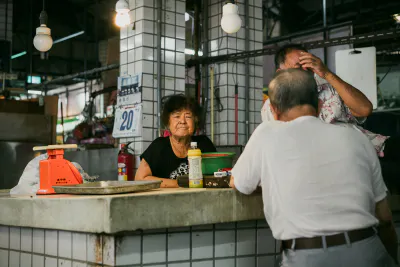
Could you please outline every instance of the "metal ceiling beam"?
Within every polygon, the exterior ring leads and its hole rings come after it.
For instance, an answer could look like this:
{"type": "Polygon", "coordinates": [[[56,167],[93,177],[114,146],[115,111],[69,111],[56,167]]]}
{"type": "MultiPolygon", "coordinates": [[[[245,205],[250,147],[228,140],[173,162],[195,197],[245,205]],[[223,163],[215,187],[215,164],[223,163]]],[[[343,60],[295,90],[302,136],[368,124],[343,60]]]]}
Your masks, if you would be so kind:
{"type": "MultiPolygon", "coordinates": [[[[353,44],[362,43],[379,40],[389,39],[400,38],[400,29],[392,29],[394,30],[389,30],[351,36],[347,37],[343,37],[317,41],[302,43],[307,49],[311,49],[328,47],[347,44],[353,44]]],[[[196,61],[192,59],[187,61],[186,64],[189,68],[190,67],[197,63],[202,64],[213,64],[221,62],[232,61],[254,57],[257,57],[265,55],[273,55],[276,51],[276,47],[272,48],[266,48],[258,50],[254,50],[249,52],[243,52],[211,57],[203,58],[201,57],[196,61]]]]}
{"type": "Polygon", "coordinates": [[[105,67],[96,68],[82,72],[77,73],[60,77],[54,79],[40,84],[35,85],[31,85],[27,87],[28,90],[35,89],[35,88],[39,89],[43,87],[45,87],[50,84],[53,84],[68,80],[72,80],[73,78],[84,77],[82,76],[87,76],[105,71],[119,68],[119,64],[110,64],[112,65],[103,66],[105,67]]]}

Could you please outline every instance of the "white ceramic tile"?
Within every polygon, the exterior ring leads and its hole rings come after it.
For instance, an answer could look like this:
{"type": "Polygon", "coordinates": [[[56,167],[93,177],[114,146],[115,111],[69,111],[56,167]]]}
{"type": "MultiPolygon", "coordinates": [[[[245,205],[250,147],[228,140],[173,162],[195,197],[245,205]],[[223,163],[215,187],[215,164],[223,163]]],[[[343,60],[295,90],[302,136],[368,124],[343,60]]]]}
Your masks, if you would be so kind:
{"type": "Polygon", "coordinates": [[[141,73],[142,73],[142,61],[136,61],[135,64],[134,70],[134,74],[141,73]]]}
{"type": "Polygon", "coordinates": [[[271,253],[275,253],[275,240],[272,235],[272,233],[270,229],[258,229],[257,232],[257,241],[258,243],[257,248],[257,252],[258,254],[271,253]]]}
{"type": "Polygon", "coordinates": [[[43,254],[44,252],[44,230],[40,229],[33,229],[33,252],[43,254]]]}
{"type": "MultiPolygon", "coordinates": [[[[179,65],[185,65],[185,54],[180,52],[176,52],[175,54],[176,56],[176,64],[179,65]]],[[[184,72],[183,75],[182,77],[184,77],[184,72]]]]}
{"type": "Polygon", "coordinates": [[[166,252],[165,254],[166,246],[166,235],[162,234],[158,234],[160,235],[147,235],[143,237],[143,263],[151,263],[164,262],[166,259],[166,252]]]}
{"type": "Polygon", "coordinates": [[[72,234],[71,232],[63,231],[59,231],[58,242],[58,253],[59,257],[68,258],[72,258],[72,234]]]}
{"type": "Polygon", "coordinates": [[[80,260],[85,261],[87,260],[87,235],[83,233],[72,233],[72,259],[80,260]]]}
{"type": "Polygon", "coordinates": [[[5,226],[0,226],[0,248],[9,248],[9,227],[5,226]]]}
{"type": "Polygon", "coordinates": [[[213,261],[201,261],[197,262],[194,262],[192,263],[192,267],[213,267],[213,261]]]}
{"type": "Polygon", "coordinates": [[[20,265],[20,252],[10,251],[9,258],[9,267],[19,267],[20,265]]]}
{"type": "Polygon", "coordinates": [[[175,79],[175,90],[179,92],[184,92],[185,90],[185,80],[183,79],[175,79]]]}
{"type": "MultiPolygon", "coordinates": [[[[218,257],[225,257],[234,256],[235,252],[235,231],[233,230],[228,230],[224,231],[216,231],[215,234],[215,256],[218,257]]],[[[223,143],[227,144],[227,140],[222,141],[222,138],[228,139],[226,135],[222,135],[220,141],[221,145],[223,143]]]]}
{"type": "Polygon", "coordinates": [[[179,13],[184,14],[186,10],[186,7],[185,2],[181,1],[176,1],[176,12],[179,13]]]}
{"type": "Polygon", "coordinates": [[[117,244],[116,253],[116,264],[119,265],[129,265],[138,264],[140,263],[141,253],[141,237],[139,236],[123,236],[121,237],[117,237],[116,244],[117,244]]]}
{"type": "Polygon", "coordinates": [[[45,267],[44,262],[44,256],[37,255],[33,255],[32,260],[32,267],[45,267]]]}
{"type": "Polygon", "coordinates": [[[175,41],[176,43],[176,51],[181,52],[183,53],[185,50],[185,40],[176,39],[175,41]]]}
{"type": "Polygon", "coordinates": [[[16,250],[20,250],[21,246],[21,228],[17,227],[10,227],[10,248],[16,250]]]}
{"type": "MultiPolygon", "coordinates": [[[[167,24],[163,26],[165,26],[165,32],[162,32],[162,34],[166,36],[175,38],[175,26],[167,24]]],[[[185,38],[180,38],[183,39],[185,38]]],[[[184,27],[183,29],[185,29],[184,27]]]]}
{"type": "Polygon", "coordinates": [[[31,252],[32,250],[32,229],[30,228],[21,228],[21,250],[24,251],[31,252]]]}
{"type": "Polygon", "coordinates": [[[176,38],[179,39],[185,39],[185,28],[183,27],[176,26],[176,38]]]}
{"type": "Polygon", "coordinates": [[[127,66],[127,73],[125,74],[130,75],[135,75],[135,62],[131,63],[130,62],[127,66]]]}
{"type": "Polygon", "coordinates": [[[143,127],[153,127],[153,116],[151,115],[143,115],[143,127]]]}
{"type": "MultiPolygon", "coordinates": [[[[127,41],[127,50],[131,50],[131,49],[135,48],[135,40],[136,36],[132,36],[128,38],[127,41]]],[[[139,34],[138,36],[140,36],[139,34]]]]}
{"type": "MultiPolygon", "coordinates": [[[[258,257],[257,262],[257,267],[273,266],[277,266],[275,265],[276,259],[275,261],[275,256],[261,256],[263,257],[258,257]]],[[[251,265],[254,266],[254,265],[255,264],[251,265]]]]}
{"type": "Polygon", "coordinates": [[[208,231],[204,232],[193,232],[192,235],[192,258],[195,259],[202,259],[211,258],[213,254],[213,232],[211,231],[208,231]]]}
{"type": "Polygon", "coordinates": [[[72,267],[72,262],[69,260],[63,260],[59,259],[58,262],[58,267],[72,267]]]}
{"type": "Polygon", "coordinates": [[[172,234],[168,234],[168,260],[171,261],[181,261],[190,259],[190,233],[174,233],[172,234]]]}
{"type": "Polygon", "coordinates": [[[126,51],[121,53],[120,54],[120,64],[126,64],[127,62],[127,53],[126,51]]]}
{"type": "Polygon", "coordinates": [[[130,49],[132,50],[128,50],[127,53],[127,63],[129,63],[129,64],[133,62],[135,62],[135,49],[130,49]]]}
{"type": "Polygon", "coordinates": [[[45,267],[53,267],[57,266],[58,262],[57,264],[57,258],[49,257],[46,256],[45,259],[45,267]]]}
{"type": "Polygon", "coordinates": [[[235,265],[235,260],[233,259],[221,259],[219,260],[215,260],[215,267],[231,267],[235,265]]]}
{"type": "Polygon", "coordinates": [[[153,52],[153,48],[143,47],[142,54],[142,59],[152,61],[154,60],[153,52]]]}
{"type": "Polygon", "coordinates": [[[167,12],[162,12],[162,19],[163,23],[167,23],[170,24],[175,25],[175,14],[174,12],[170,12],[166,11],[167,12]]]}
{"type": "Polygon", "coordinates": [[[169,267],[189,267],[191,266],[189,262],[185,262],[183,263],[171,263],[173,264],[169,263],[168,266],[169,267]]]}
{"type": "Polygon", "coordinates": [[[176,25],[180,26],[185,27],[185,15],[183,14],[176,14],[176,25]]]}
{"type": "Polygon", "coordinates": [[[127,27],[121,27],[120,30],[120,38],[123,39],[127,37],[127,27]]]}
{"type": "Polygon", "coordinates": [[[125,65],[120,65],[120,75],[125,76],[123,75],[127,75],[127,64],[123,64],[125,65]]]}
{"type": "Polygon", "coordinates": [[[107,264],[113,266],[115,265],[115,241],[114,236],[103,235],[103,264],[107,264]]]}
{"type": "MultiPolygon", "coordinates": [[[[254,258],[256,257],[244,257],[242,258],[238,258],[236,259],[237,265],[235,266],[239,267],[242,267],[255,266],[256,259],[254,258]]],[[[267,266],[274,266],[272,265],[264,265],[267,266]]]]}
{"type": "MultiPolygon", "coordinates": [[[[142,61],[142,72],[147,73],[157,74],[155,73],[154,72],[154,65],[152,61],[142,61]]],[[[152,49],[151,50],[152,52],[152,49]]]]}
{"type": "Polygon", "coordinates": [[[143,9],[143,15],[145,19],[150,20],[154,20],[154,16],[155,12],[154,12],[155,10],[153,8],[145,7],[143,9]]]}
{"type": "Polygon", "coordinates": [[[145,33],[149,33],[153,34],[154,32],[154,23],[155,22],[151,21],[144,20],[143,23],[143,32],[145,33]]]}
{"type": "Polygon", "coordinates": [[[21,267],[28,266],[28,267],[32,266],[32,254],[22,253],[21,252],[20,265],[21,267]]]}
{"type": "Polygon", "coordinates": [[[143,33],[142,36],[143,40],[143,44],[144,46],[153,47],[154,45],[154,35],[150,34],[143,33]]]}
{"type": "Polygon", "coordinates": [[[72,262],[72,267],[89,267],[87,263],[76,262],[72,262]]]}
{"type": "Polygon", "coordinates": [[[57,246],[58,242],[58,231],[54,230],[45,230],[45,253],[46,255],[57,256],[58,248],[57,246]]]}
{"type": "Polygon", "coordinates": [[[120,41],[120,52],[126,51],[128,48],[128,39],[126,38],[121,40],[120,41]]]}
{"type": "Polygon", "coordinates": [[[134,52],[134,56],[135,62],[136,62],[142,59],[143,53],[143,47],[139,47],[133,50],[136,52],[134,52]]]}
{"type": "Polygon", "coordinates": [[[4,250],[0,249],[0,267],[9,267],[8,264],[9,256],[9,252],[8,250],[4,250]]]}
{"type": "Polygon", "coordinates": [[[102,248],[102,235],[98,234],[88,234],[87,237],[87,261],[101,264],[103,261],[102,248]]]}

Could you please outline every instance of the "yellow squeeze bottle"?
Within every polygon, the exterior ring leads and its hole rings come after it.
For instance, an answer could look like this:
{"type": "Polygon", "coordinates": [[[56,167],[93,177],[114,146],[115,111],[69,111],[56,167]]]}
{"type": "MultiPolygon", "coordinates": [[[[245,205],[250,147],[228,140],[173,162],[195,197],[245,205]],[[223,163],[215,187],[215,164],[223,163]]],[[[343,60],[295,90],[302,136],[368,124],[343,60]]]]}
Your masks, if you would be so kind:
{"type": "Polygon", "coordinates": [[[197,142],[191,142],[191,146],[188,152],[189,174],[189,188],[203,188],[203,178],[201,162],[202,158],[201,155],[201,150],[197,148],[197,142]]]}

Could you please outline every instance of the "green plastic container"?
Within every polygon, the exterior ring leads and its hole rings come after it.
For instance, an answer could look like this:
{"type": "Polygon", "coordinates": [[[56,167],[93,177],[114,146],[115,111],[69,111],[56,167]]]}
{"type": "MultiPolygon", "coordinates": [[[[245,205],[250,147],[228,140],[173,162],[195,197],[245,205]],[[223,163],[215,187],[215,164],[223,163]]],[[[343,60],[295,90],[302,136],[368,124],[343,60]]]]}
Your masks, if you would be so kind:
{"type": "Polygon", "coordinates": [[[212,152],[210,153],[202,153],[202,171],[203,175],[214,175],[214,172],[216,172],[220,169],[227,168],[232,168],[233,166],[233,161],[235,154],[236,153],[226,152],[212,152]]]}

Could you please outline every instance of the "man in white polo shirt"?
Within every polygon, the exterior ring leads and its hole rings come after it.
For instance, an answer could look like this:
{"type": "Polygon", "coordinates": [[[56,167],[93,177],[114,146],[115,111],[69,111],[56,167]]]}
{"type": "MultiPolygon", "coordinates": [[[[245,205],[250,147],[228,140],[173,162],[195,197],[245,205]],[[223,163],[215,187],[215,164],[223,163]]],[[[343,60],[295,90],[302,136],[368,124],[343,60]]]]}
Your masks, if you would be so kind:
{"type": "Polygon", "coordinates": [[[279,71],[269,85],[269,92],[273,114],[275,121],[262,123],[252,135],[241,156],[232,171],[231,186],[245,194],[250,194],[261,184],[265,216],[275,238],[282,241],[282,266],[307,267],[354,267],[373,267],[394,266],[397,261],[397,238],[386,196],[386,187],[382,178],[380,166],[375,150],[368,138],[358,131],[351,128],[328,124],[317,118],[318,100],[317,86],[311,72],[299,69],[290,69],[279,71]]]}

